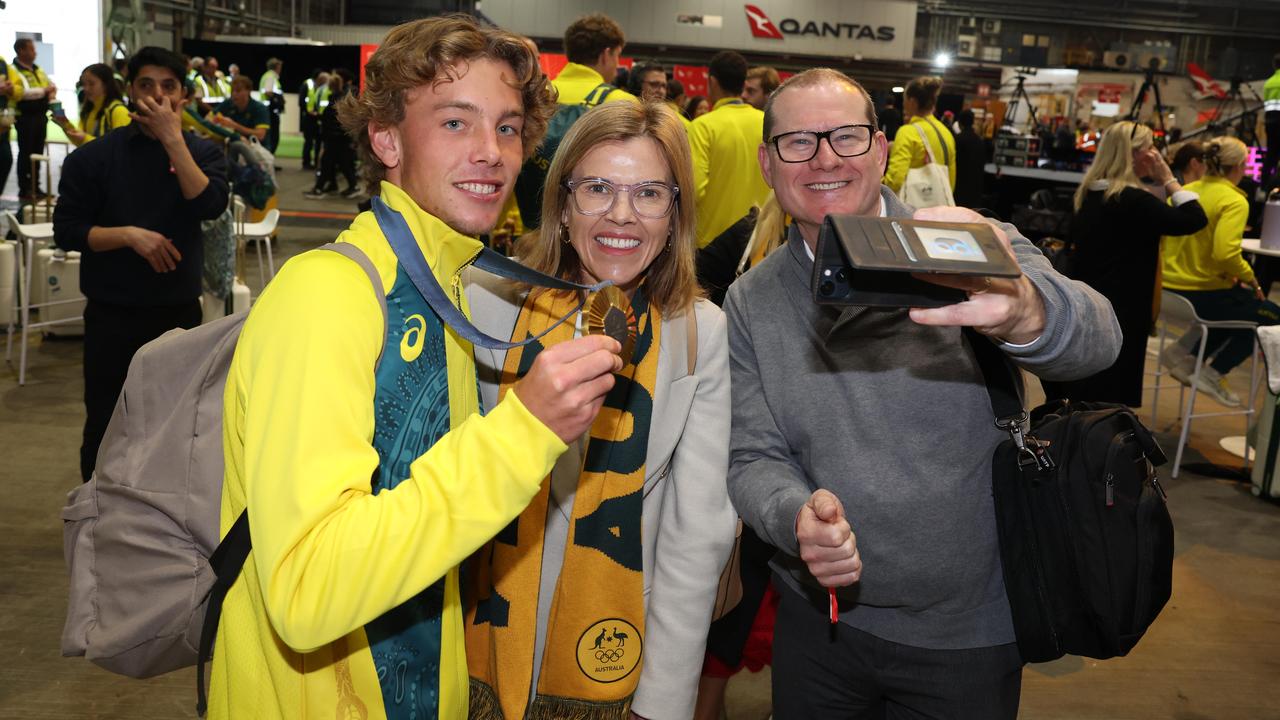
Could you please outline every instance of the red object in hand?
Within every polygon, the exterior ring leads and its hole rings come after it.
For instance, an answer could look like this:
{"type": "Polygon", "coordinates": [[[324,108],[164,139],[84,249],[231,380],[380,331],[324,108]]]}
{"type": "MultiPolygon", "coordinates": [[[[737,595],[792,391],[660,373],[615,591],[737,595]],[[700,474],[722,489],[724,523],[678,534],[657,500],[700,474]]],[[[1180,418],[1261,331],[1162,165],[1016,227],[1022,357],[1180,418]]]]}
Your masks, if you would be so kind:
{"type": "Polygon", "coordinates": [[[833,625],[838,623],[838,603],[835,587],[829,587],[830,611],[830,621],[833,625]]]}

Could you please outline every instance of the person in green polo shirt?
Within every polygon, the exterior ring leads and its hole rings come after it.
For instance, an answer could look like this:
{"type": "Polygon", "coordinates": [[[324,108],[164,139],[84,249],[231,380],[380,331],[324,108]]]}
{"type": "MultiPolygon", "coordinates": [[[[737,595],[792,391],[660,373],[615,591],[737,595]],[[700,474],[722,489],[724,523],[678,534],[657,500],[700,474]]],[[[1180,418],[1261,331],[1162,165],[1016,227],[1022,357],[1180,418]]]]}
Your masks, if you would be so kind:
{"type": "Polygon", "coordinates": [[[236,132],[246,138],[253,137],[261,141],[265,138],[270,126],[270,114],[266,105],[252,99],[253,82],[249,77],[241,75],[233,80],[230,98],[218,105],[212,118],[215,123],[236,132]]]}

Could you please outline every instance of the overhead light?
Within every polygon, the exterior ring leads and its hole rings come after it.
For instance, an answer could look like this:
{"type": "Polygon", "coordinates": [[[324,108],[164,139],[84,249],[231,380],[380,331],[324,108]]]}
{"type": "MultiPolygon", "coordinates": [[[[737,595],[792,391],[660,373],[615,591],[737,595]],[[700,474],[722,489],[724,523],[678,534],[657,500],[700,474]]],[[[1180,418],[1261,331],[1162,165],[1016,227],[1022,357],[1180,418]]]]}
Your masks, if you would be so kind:
{"type": "Polygon", "coordinates": [[[935,56],[934,63],[937,67],[944,69],[948,67],[952,59],[950,55],[944,52],[945,53],[940,53],[935,56]]]}
{"type": "Polygon", "coordinates": [[[900,86],[895,86],[892,88],[892,92],[896,94],[899,94],[904,92],[904,87],[900,86]]]}

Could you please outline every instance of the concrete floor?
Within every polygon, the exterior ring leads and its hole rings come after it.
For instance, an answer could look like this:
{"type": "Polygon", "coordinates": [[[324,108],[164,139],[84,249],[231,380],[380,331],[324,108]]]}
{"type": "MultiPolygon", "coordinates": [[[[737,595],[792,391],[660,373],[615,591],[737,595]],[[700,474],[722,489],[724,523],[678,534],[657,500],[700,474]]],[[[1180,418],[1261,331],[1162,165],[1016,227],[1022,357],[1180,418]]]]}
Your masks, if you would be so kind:
{"type": "MultiPolygon", "coordinates": [[[[1187,472],[1171,481],[1167,466],[1161,473],[1178,533],[1173,598],[1141,644],[1126,658],[1102,661],[1070,657],[1025,669],[1021,717],[1030,720],[1257,720],[1280,719],[1280,694],[1275,689],[1280,672],[1280,618],[1273,609],[1280,592],[1280,508],[1251,496],[1246,485],[1187,472]]],[[[79,658],[60,658],[59,641],[66,601],[60,511],[66,492],[78,484],[77,452],[83,420],[80,341],[32,340],[27,385],[18,387],[16,365],[0,366],[0,486],[0,603],[0,718],[169,718],[194,716],[194,670],[188,669],[146,681],[116,677],[79,658]]],[[[282,224],[276,258],[286,257],[331,240],[346,224],[345,220],[287,215],[282,224]]],[[[768,670],[758,675],[740,675],[730,683],[728,716],[734,720],[761,720],[769,715],[768,670]]],[[[1218,437],[1244,432],[1240,419],[1212,418],[1194,424],[1187,462],[1239,463],[1217,447],[1218,437]]],[[[307,201],[300,196],[312,180],[287,159],[280,204],[284,212],[353,213],[350,201],[307,201]]],[[[1161,396],[1160,442],[1172,457],[1176,441],[1176,391],[1161,396]]],[[[1247,373],[1240,369],[1231,378],[1238,393],[1247,391],[1247,373]]],[[[255,296],[260,289],[251,251],[247,276],[255,296]]]]}

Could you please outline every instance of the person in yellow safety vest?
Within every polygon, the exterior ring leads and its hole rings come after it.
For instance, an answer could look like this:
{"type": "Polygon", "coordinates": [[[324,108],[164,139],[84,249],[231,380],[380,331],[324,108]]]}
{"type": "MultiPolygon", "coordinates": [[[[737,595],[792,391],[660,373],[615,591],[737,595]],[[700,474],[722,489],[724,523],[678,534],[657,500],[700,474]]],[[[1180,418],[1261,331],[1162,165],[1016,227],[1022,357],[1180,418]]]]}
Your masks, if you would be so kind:
{"type": "MultiPolygon", "coordinates": [[[[721,51],[711,58],[709,69],[708,98],[714,106],[712,110],[694,119],[688,132],[693,164],[698,225],[696,235],[699,248],[704,248],[767,199],[769,188],[759,170],[758,155],[762,142],[764,113],[741,99],[748,68],[745,58],[735,51],[721,51]]],[[[723,255],[735,267],[742,247],[739,243],[736,252],[723,255]]]]}
{"type": "Polygon", "coordinates": [[[304,95],[300,97],[303,113],[300,124],[304,139],[302,158],[302,169],[318,168],[321,154],[320,127],[320,117],[329,100],[330,92],[328,87],[329,73],[318,70],[304,85],[304,95]]]}
{"type": "Polygon", "coordinates": [[[10,131],[14,123],[15,117],[14,102],[11,96],[14,87],[10,79],[8,62],[0,57],[0,188],[5,185],[13,163],[12,147],[10,141],[10,131]]]}
{"type": "Polygon", "coordinates": [[[204,61],[202,73],[195,78],[197,94],[203,103],[210,106],[216,106],[230,97],[230,85],[226,78],[218,71],[219,63],[215,57],[211,56],[204,61]]]}
{"type": "Polygon", "coordinates": [[[935,160],[947,165],[950,185],[954,191],[956,179],[956,157],[954,136],[951,130],[933,115],[942,82],[940,77],[919,77],[909,82],[904,92],[903,109],[908,121],[897,129],[883,183],[900,196],[910,168],[924,167],[928,162],[925,143],[929,145],[935,160]]]}
{"type": "Polygon", "coordinates": [[[39,186],[38,178],[33,178],[30,157],[35,154],[43,154],[46,137],[47,115],[51,103],[55,101],[57,88],[35,62],[37,54],[34,41],[29,38],[21,38],[14,42],[15,59],[8,69],[8,75],[11,86],[11,96],[16,104],[15,126],[17,131],[18,147],[17,169],[19,193],[22,199],[36,199],[47,195],[39,186]]]}
{"type": "Polygon", "coordinates": [[[280,117],[285,108],[283,88],[279,74],[283,66],[281,59],[272,57],[266,63],[267,69],[259,80],[258,91],[256,99],[266,105],[270,114],[270,126],[263,145],[274,154],[279,143],[280,117]]]}
{"type": "MultiPolygon", "coordinates": [[[[590,93],[603,84],[612,85],[616,75],[620,56],[625,44],[625,37],[621,27],[612,19],[601,13],[593,13],[577,19],[566,29],[564,39],[564,51],[569,61],[552,83],[557,91],[557,102],[562,105],[578,105],[584,102],[590,93]]],[[[608,92],[601,102],[638,101],[634,95],[620,88],[615,88],[608,92]]]]}
{"type": "Polygon", "coordinates": [[[1262,187],[1268,187],[1273,179],[1280,161],[1280,52],[1273,57],[1274,74],[1265,82],[1263,94],[1266,150],[1262,167],[1262,187]]]}
{"type": "Polygon", "coordinates": [[[81,107],[78,127],[63,116],[53,118],[75,146],[79,147],[116,129],[130,124],[131,119],[110,66],[99,63],[87,66],[80,77],[85,101],[81,107]]]}

